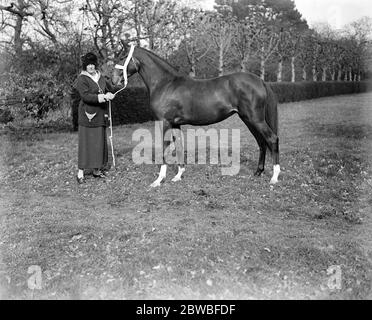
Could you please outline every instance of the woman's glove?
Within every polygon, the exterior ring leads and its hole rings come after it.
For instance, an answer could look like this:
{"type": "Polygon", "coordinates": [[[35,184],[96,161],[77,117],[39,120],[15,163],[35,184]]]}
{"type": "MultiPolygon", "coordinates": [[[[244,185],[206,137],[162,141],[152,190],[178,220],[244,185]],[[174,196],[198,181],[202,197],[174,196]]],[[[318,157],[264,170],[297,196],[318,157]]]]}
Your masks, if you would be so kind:
{"type": "Polygon", "coordinates": [[[107,101],[106,100],[105,94],[98,94],[98,101],[99,103],[103,103],[107,101]]]}
{"type": "Polygon", "coordinates": [[[114,99],[115,95],[113,93],[109,92],[108,91],[105,95],[106,102],[107,101],[114,99]]]}

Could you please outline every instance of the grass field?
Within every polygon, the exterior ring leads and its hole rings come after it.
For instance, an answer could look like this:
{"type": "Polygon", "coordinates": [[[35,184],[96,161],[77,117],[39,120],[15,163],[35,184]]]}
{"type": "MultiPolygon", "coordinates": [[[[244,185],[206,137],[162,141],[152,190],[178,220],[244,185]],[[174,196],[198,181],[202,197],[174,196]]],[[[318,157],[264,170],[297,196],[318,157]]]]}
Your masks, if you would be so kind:
{"type": "Polygon", "coordinates": [[[105,181],[89,177],[85,185],[76,185],[77,133],[45,133],[35,130],[5,129],[1,136],[0,193],[0,298],[5,299],[372,299],[372,233],[371,198],[372,93],[334,97],[280,105],[281,173],[278,185],[270,189],[269,182],[272,172],[272,162],[268,156],[265,174],[259,178],[252,177],[258,158],[258,148],[252,136],[240,120],[234,116],[210,128],[241,128],[241,170],[237,176],[222,176],[219,165],[188,165],[182,181],[177,183],[170,182],[177,169],[168,169],[167,181],[158,189],[148,189],[158,174],[158,165],[135,165],[132,161],[132,132],[138,128],[153,129],[153,123],[114,127],[115,147],[118,165],[116,170],[111,170],[105,181]],[[31,275],[28,271],[29,266],[39,266],[41,270],[41,289],[31,290],[28,285],[31,275]]]}

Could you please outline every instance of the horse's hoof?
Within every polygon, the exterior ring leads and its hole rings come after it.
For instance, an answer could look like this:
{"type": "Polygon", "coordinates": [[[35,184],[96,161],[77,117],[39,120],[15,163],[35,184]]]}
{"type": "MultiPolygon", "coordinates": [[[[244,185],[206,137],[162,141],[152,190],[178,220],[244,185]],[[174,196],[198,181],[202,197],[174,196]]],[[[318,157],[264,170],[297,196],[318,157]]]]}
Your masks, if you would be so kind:
{"type": "Polygon", "coordinates": [[[254,176],[259,177],[261,176],[264,170],[262,170],[258,169],[254,174],[254,176]]]}
{"type": "Polygon", "coordinates": [[[175,182],[181,181],[181,178],[179,177],[175,177],[170,181],[175,182]]]}
{"type": "Polygon", "coordinates": [[[155,188],[160,186],[160,182],[155,182],[150,185],[151,188],[155,188]]]}
{"type": "Polygon", "coordinates": [[[270,182],[271,185],[277,184],[278,180],[278,177],[280,173],[280,165],[274,165],[273,174],[273,175],[270,182]]]}
{"type": "Polygon", "coordinates": [[[276,179],[271,179],[270,184],[270,185],[274,185],[278,183],[278,180],[276,179]]]}

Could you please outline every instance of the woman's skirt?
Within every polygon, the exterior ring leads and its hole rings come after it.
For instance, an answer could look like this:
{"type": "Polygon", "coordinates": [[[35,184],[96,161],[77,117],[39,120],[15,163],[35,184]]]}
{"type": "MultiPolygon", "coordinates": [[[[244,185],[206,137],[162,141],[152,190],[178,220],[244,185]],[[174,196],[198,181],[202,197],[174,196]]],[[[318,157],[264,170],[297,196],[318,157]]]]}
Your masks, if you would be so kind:
{"type": "Polygon", "coordinates": [[[78,169],[101,169],[107,166],[108,160],[108,147],[107,142],[106,127],[89,127],[79,126],[78,133],[78,169]]]}

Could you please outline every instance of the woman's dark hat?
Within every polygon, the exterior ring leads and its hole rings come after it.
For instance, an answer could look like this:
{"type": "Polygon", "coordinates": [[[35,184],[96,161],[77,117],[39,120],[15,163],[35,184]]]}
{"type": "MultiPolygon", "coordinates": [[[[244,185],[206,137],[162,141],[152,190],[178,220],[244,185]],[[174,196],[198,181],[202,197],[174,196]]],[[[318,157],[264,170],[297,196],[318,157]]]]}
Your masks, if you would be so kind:
{"type": "Polygon", "coordinates": [[[90,52],[86,54],[82,57],[82,64],[83,70],[86,70],[87,66],[91,64],[95,65],[97,69],[98,63],[98,59],[96,55],[94,53],[90,52]]]}

